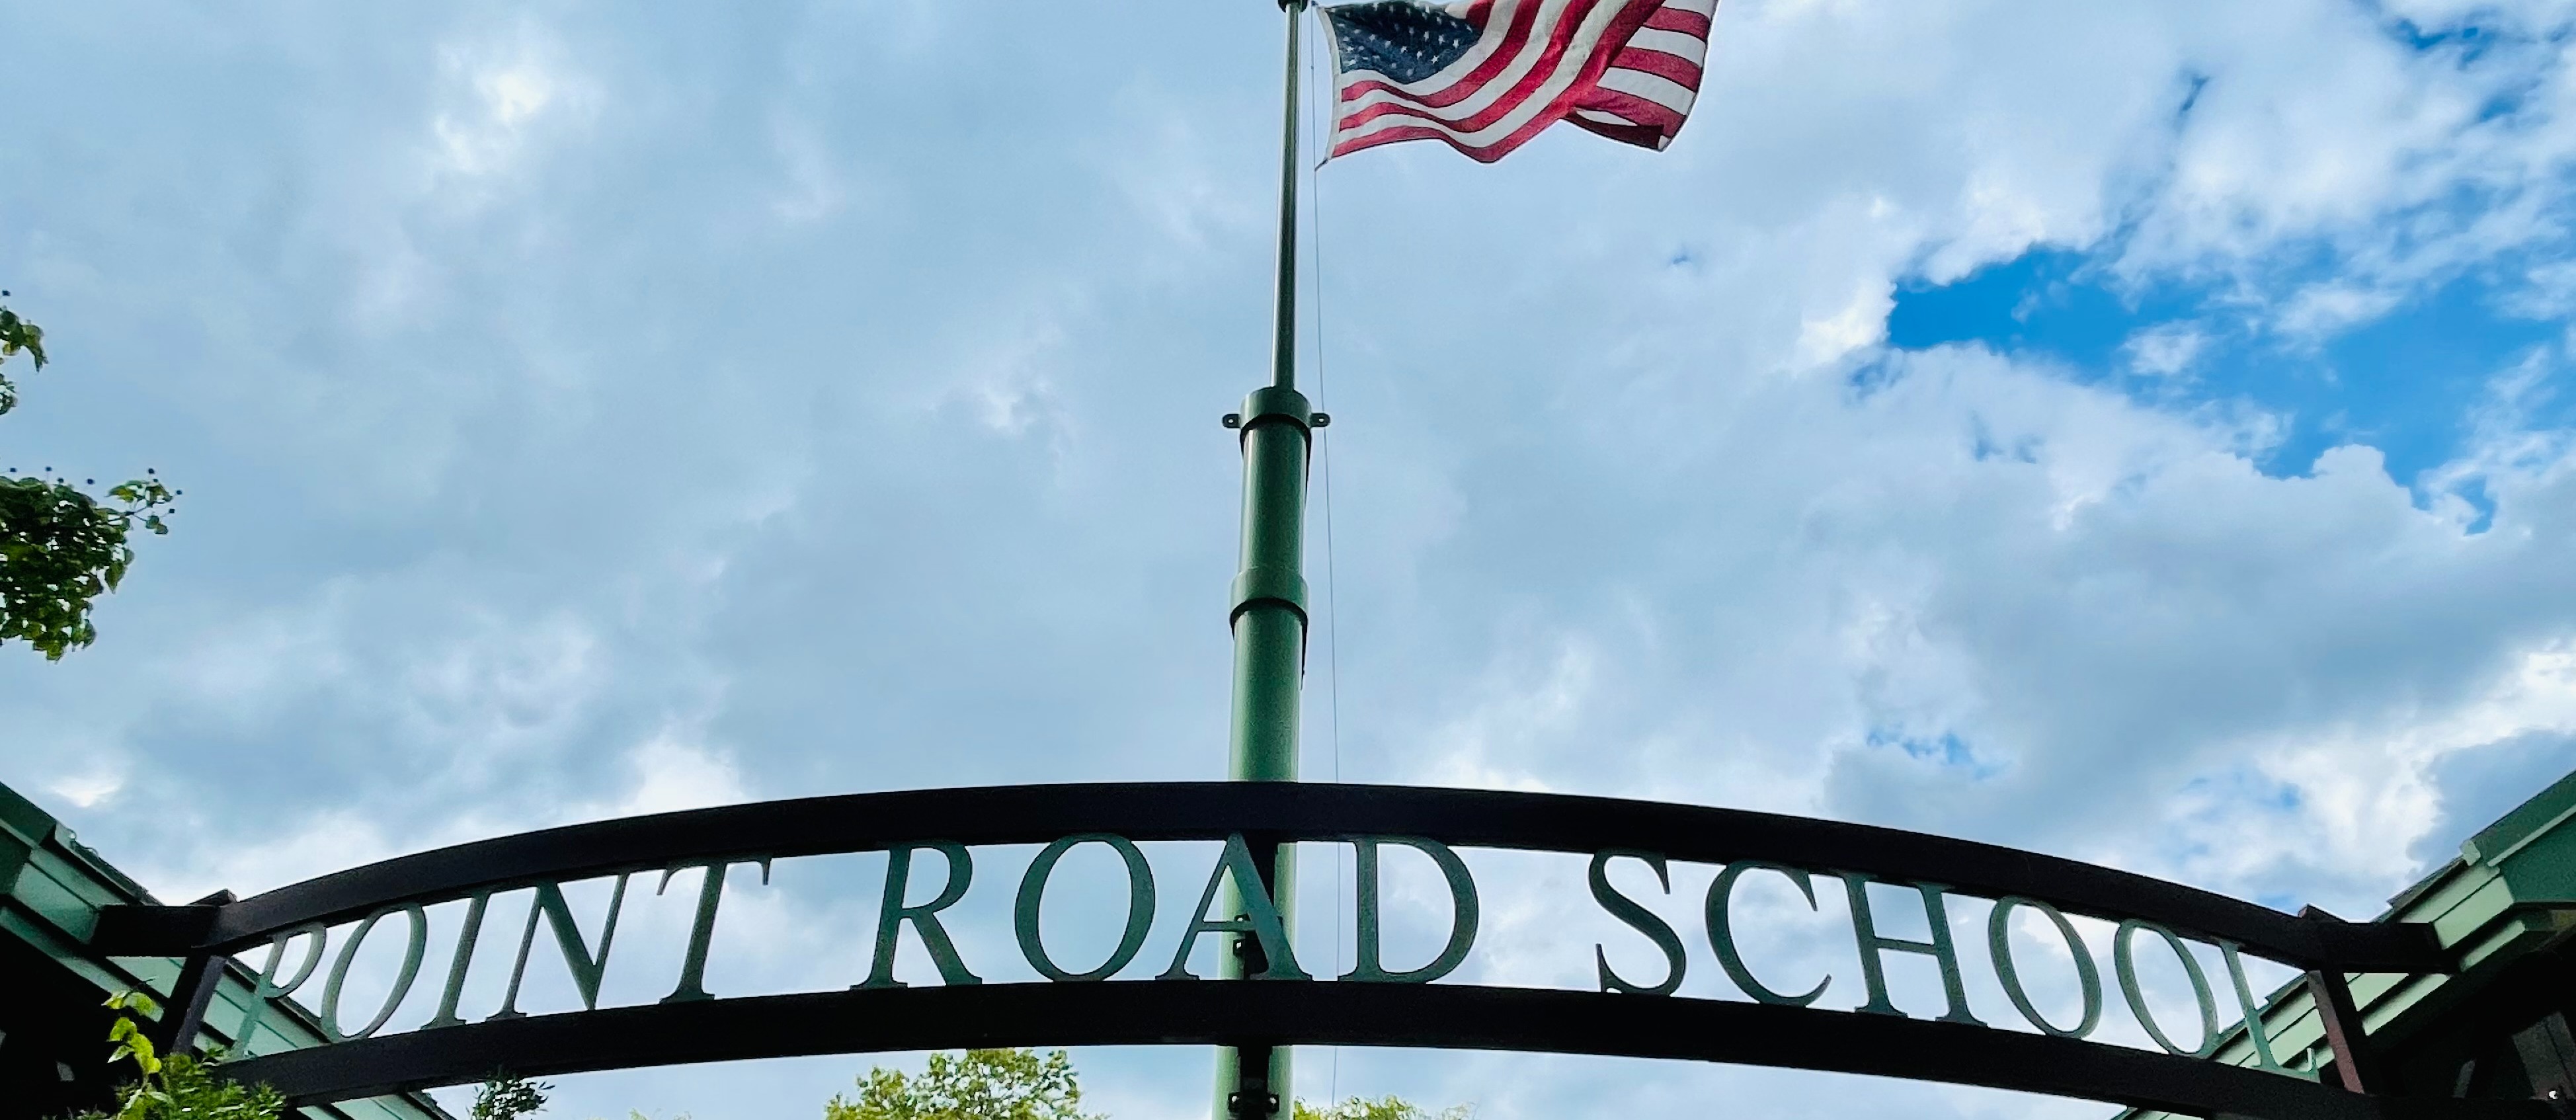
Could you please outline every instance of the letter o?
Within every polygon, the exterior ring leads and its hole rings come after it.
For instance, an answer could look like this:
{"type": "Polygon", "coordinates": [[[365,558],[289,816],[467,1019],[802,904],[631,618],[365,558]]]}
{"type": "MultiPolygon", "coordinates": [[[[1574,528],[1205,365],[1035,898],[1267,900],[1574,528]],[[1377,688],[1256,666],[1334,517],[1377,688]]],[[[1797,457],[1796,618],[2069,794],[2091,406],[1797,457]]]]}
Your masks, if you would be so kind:
{"type": "Polygon", "coordinates": [[[2216,1003],[2204,972],[2181,939],[2171,930],[2151,922],[2131,918],[2120,923],[2114,936],[2113,959],[2122,993],[2141,1026],[2160,1047],[2172,1054],[2204,1059],[2214,1052],[2222,1038],[2218,1029],[2216,1003]],[[2133,935],[2141,929],[2157,934],[2178,957],[2194,990],[2203,1033],[2199,1048],[2187,1050],[2176,1045],[2156,1022],[2137,983],[2134,965],[2133,935]]]}
{"type": "Polygon", "coordinates": [[[2062,913],[2044,901],[2009,895],[1997,901],[1990,912],[1988,926],[1990,953],[2003,989],[2025,1020],[2045,1035],[2079,1039],[2087,1036],[2099,1024],[2103,1003],[2098,969],[2081,937],[2062,913]],[[2008,934],[2011,911],[2020,906],[2034,907],[2052,922],[2065,941],[2077,971],[2083,1011],[2079,1024],[2071,1029],[2060,1029],[2045,1019],[2030,1000],[2013,960],[2008,934]]]}
{"type": "Polygon", "coordinates": [[[399,907],[381,909],[365,917],[352,932],[349,940],[338,955],[328,976],[319,1012],[324,1032],[334,1042],[370,1036],[385,1025],[398,1008],[415,980],[426,949],[428,925],[424,911],[419,904],[405,904],[399,907]],[[397,978],[376,1015],[360,1030],[345,1033],[340,1029],[338,1013],[340,997],[347,974],[364,939],[382,918],[396,912],[402,912],[408,920],[409,930],[404,961],[397,978]]]}
{"type": "Polygon", "coordinates": [[[1019,944],[1029,964],[1050,981],[1067,982],[1106,980],[1134,959],[1148,936],[1155,909],[1155,890],[1150,866],[1136,845],[1124,837],[1105,833],[1089,833],[1064,837],[1048,845],[1033,859],[1023,877],[1015,899],[1014,926],[1019,944]],[[1053,962],[1042,945],[1039,917],[1045,884],[1061,857],[1074,846],[1089,842],[1105,843],[1115,850],[1124,862],[1129,882],[1129,909],[1122,938],[1108,959],[1101,966],[1080,974],[1066,971],[1053,962]]]}

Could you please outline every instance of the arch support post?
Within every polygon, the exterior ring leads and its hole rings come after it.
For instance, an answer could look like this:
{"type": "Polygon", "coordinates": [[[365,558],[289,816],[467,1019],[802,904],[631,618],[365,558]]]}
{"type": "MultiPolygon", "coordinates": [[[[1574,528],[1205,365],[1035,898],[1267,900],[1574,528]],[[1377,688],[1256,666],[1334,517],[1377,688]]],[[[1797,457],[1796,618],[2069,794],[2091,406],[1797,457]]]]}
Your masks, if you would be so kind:
{"type": "Polygon", "coordinates": [[[2307,972],[2304,979],[2331,1052],[2340,1085],[2349,1092],[2369,1094],[2385,1091],[2384,1079],[2372,1053],[2363,1018],[2351,994],[2347,980],[2342,970],[2330,968],[2307,972]]]}

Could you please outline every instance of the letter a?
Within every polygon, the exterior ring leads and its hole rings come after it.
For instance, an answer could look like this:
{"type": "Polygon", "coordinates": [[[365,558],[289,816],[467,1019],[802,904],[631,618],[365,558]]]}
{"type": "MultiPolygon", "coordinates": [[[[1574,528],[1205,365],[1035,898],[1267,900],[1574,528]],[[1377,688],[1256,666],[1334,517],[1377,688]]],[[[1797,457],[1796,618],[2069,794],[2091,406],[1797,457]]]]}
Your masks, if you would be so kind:
{"type": "Polygon", "coordinates": [[[1250,933],[1258,942],[1265,959],[1265,968],[1252,979],[1312,979],[1295,962],[1284,924],[1241,834],[1230,834],[1169,968],[1158,980],[1197,979],[1188,969],[1189,956],[1199,934],[1211,932],[1250,933]],[[1239,918],[1211,921],[1205,915],[1218,896],[1230,873],[1246,914],[1239,918]]]}

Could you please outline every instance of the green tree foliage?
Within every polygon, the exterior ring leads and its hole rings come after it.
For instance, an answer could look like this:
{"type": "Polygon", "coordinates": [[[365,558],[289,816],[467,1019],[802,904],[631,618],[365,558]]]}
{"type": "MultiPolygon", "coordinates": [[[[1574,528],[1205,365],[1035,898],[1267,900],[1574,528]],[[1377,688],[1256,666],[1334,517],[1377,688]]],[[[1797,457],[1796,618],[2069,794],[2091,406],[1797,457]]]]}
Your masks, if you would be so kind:
{"type": "Polygon", "coordinates": [[[1302,1100],[1295,1102],[1292,1120],[1472,1120],[1473,1106],[1459,1105],[1435,1113],[1390,1094],[1374,1100],[1354,1096],[1336,1104],[1321,1106],[1302,1100]]]}
{"type": "MultiPolygon", "coordinates": [[[[51,660],[96,641],[90,615],[95,598],[116,590],[135,557],[128,535],[139,527],[159,536],[168,532],[165,520],[180,492],[165,485],[153,472],[110,488],[102,499],[45,470],[34,476],[18,476],[14,467],[0,470],[0,645],[23,639],[51,660]]],[[[48,363],[41,329],[0,305],[0,364],[23,353],[39,371],[48,363]]],[[[18,401],[15,385],[0,372],[0,415],[11,411],[18,401]]]]}
{"type": "Polygon", "coordinates": [[[1030,1049],[994,1049],[932,1054],[925,1071],[916,1076],[882,1068],[874,1069],[859,1082],[857,1099],[837,1094],[825,1105],[824,1120],[1105,1120],[1080,1112],[1081,1092],[1069,1056],[1061,1050],[1042,1055],[1030,1049]]]}
{"type": "MultiPolygon", "coordinates": [[[[22,352],[30,355],[35,369],[41,371],[48,361],[42,344],[43,331],[4,306],[0,308],[0,364],[22,352]]],[[[16,406],[17,398],[14,385],[4,374],[0,374],[0,414],[5,414],[16,406]]],[[[0,296],[6,296],[6,291],[0,291],[0,296]]]]}
{"type": "Polygon", "coordinates": [[[542,1083],[532,1083],[522,1078],[503,1073],[494,1076],[480,1087],[470,1111],[470,1120],[519,1120],[540,1111],[547,1103],[546,1093],[553,1086],[542,1083]]]}
{"type": "Polygon", "coordinates": [[[137,1080],[120,1090],[115,1113],[85,1113],[76,1120],[277,1120],[284,1108],[281,1097],[267,1086],[247,1086],[214,1076],[202,1061],[182,1053],[162,1058],[133,1015],[157,1014],[157,1004],[147,995],[126,991],[108,999],[107,1006],[120,1012],[108,1036],[115,1046],[108,1061],[132,1061],[138,1072],[137,1080]]]}

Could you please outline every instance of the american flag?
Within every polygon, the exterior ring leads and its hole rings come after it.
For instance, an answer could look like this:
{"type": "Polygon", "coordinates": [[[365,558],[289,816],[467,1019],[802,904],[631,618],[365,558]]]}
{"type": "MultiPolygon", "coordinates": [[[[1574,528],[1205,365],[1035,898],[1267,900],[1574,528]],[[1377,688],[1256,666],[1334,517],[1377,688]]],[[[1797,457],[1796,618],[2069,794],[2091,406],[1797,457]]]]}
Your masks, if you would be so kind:
{"type": "Polygon", "coordinates": [[[1389,142],[1437,138],[1481,163],[1499,159],[1560,118],[1615,140],[1659,150],[1669,145],[1688,116],[1700,84],[1715,0],[1473,0],[1441,6],[1402,0],[1376,0],[1321,9],[1335,47],[1337,105],[1328,159],[1389,142]]]}

